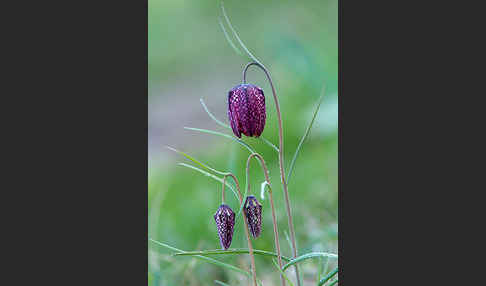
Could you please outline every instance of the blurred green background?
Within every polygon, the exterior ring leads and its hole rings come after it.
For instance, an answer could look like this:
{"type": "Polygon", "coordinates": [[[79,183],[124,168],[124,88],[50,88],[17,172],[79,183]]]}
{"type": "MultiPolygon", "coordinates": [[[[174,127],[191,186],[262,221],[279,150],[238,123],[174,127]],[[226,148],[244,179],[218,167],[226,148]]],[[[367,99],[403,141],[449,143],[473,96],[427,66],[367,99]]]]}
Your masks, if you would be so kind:
{"type": "MultiPolygon", "coordinates": [[[[185,130],[184,126],[209,129],[231,134],[230,130],[223,128],[210,119],[198,100],[203,98],[208,107],[217,118],[227,123],[227,91],[241,82],[243,66],[249,61],[234,53],[217,22],[222,15],[219,1],[174,0],[149,0],[148,15],[149,99],[148,122],[149,144],[148,237],[184,250],[220,249],[213,215],[221,203],[221,183],[176,163],[181,162],[192,164],[188,160],[164,147],[170,146],[190,154],[218,170],[234,172],[244,189],[245,183],[245,165],[249,152],[233,141],[217,136],[185,130]]],[[[300,153],[289,187],[299,254],[314,251],[338,252],[338,106],[337,102],[338,60],[338,1],[253,1],[224,1],[226,11],[239,35],[253,54],[267,66],[275,83],[283,116],[286,166],[287,170],[298,143],[310,121],[324,82],[326,94],[311,132],[300,153]]],[[[214,285],[214,279],[233,285],[247,285],[247,279],[241,275],[191,257],[173,257],[169,250],[149,242],[148,285],[214,285]]],[[[292,256],[285,235],[288,228],[276,152],[260,141],[252,138],[242,139],[264,156],[269,168],[277,211],[281,247],[284,255],[292,256]]],[[[263,206],[263,233],[252,245],[257,249],[274,251],[271,214],[268,200],[260,200],[260,185],[264,178],[258,163],[254,160],[251,164],[250,184],[263,206]]],[[[253,66],[248,73],[248,81],[263,88],[266,96],[267,120],[263,136],[278,146],[278,130],[275,109],[270,87],[261,71],[253,66]]],[[[257,276],[266,285],[279,285],[279,276],[271,260],[266,257],[256,256],[257,276]]],[[[326,260],[312,259],[300,264],[305,285],[315,285],[318,270],[324,268],[326,260]]],[[[213,257],[248,270],[248,255],[220,255],[213,257]]],[[[231,248],[247,248],[244,232],[239,226],[236,230],[231,248]]],[[[235,210],[239,209],[237,201],[230,191],[226,193],[227,203],[235,210]]],[[[328,269],[336,265],[337,261],[329,260],[328,269]]],[[[293,268],[286,271],[293,281],[293,268]]]]}

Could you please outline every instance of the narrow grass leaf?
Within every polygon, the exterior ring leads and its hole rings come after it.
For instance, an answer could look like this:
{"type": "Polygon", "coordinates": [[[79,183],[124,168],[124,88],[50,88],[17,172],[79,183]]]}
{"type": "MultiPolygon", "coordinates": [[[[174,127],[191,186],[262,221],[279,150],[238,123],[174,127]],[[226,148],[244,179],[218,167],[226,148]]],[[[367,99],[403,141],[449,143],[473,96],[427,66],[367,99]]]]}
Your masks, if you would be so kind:
{"type": "MultiPolygon", "coordinates": [[[[244,254],[249,253],[249,249],[229,249],[227,250],[215,250],[193,251],[187,251],[175,253],[172,255],[177,256],[198,255],[218,255],[239,254],[244,254]]],[[[258,255],[274,257],[278,257],[279,256],[275,253],[267,251],[254,249],[253,252],[258,255]]],[[[281,256],[283,260],[290,261],[291,261],[291,258],[285,257],[286,256],[281,256]]]]}
{"type": "Polygon", "coordinates": [[[338,267],[336,267],[336,268],[323,278],[319,281],[318,286],[321,286],[334,276],[337,272],[338,274],[338,267]]]}
{"type": "Polygon", "coordinates": [[[224,286],[231,286],[228,284],[218,280],[214,280],[215,284],[221,285],[224,286]]]}
{"type": "MultiPolygon", "coordinates": [[[[229,264],[204,256],[197,255],[193,257],[196,257],[207,262],[233,271],[238,272],[245,275],[249,277],[251,276],[250,273],[244,270],[229,264]]],[[[150,241],[154,243],[167,248],[174,251],[180,252],[184,252],[185,251],[176,248],[164,243],[149,238],[149,242],[150,241]]]]}
{"type": "MultiPolygon", "coordinates": [[[[180,165],[185,167],[190,168],[199,172],[222,183],[223,183],[223,179],[220,178],[214,175],[199,168],[185,163],[177,163],[180,165]]],[[[239,200],[238,195],[232,186],[227,182],[225,182],[225,185],[230,188],[230,189],[233,193],[235,196],[237,200],[239,200]]]]}
{"type": "Polygon", "coordinates": [[[330,282],[329,286],[332,286],[336,284],[337,282],[338,284],[338,279],[334,280],[331,284],[330,282]]]}
{"type": "Polygon", "coordinates": [[[273,149],[278,153],[279,153],[279,148],[272,143],[268,140],[262,136],[258,137],[258,139],[262,141],[272,148],[273,149]]]}
{"type": "Polygon", "coordinates": [[[295,264],[311,258],[320,257],[338,258],[338,255],[336,254],[321,252],[312,252],[300,256],[290,261],[290,262],[283,266],[283,269],[284,271],[289,267],[295,264]]]}
{"type": "Polygon", "coordinates": [[[322,102],[322,100],[325,94],[325,87],[323,87],[321,93],[321,95],[318,101],[318,103],[314,112],[313,115],[312,119],[299,143],[297,148],[292,159],[287,177],[287,181],[286,184],[288,185],[295,165],[296,159],[301,149],[303,143],[307,137],[314,122],[319,109],[322,102]]]}
{"type": "Polygon", "coordinates": [[[235,52],[240,56],[245,57],[242,52],[238,49],[229,36],[221,20],[221,18],[219,18],[218,21],[221,28],[222,29],[226,39],[235,52]]]}
{"type": "Polygon", "coordinates": [[[319,272],[318,278],[317,280],[319,281],[323,275],[325,272],[326,274],[328,269],[329,263],[329,258],[327,257],[325,257],[320,259],[319,272]],[[326,260],[325,261],[325,262],[322,261],[326,260]]]}
{"type": "Polygon", "coordinates": [[[232,128],[228,125],[217,119],[209,110],[205,104],[203,99],[201,97],[200,100],[201,104],[206,112],[210,117],[212,119],[218,124],[223,127],[229,129],[231,129],[232,128]]]}
{"type": "Polygon", "coordinates": [[[274,265],[279,272],[289,284],[289,285],[294,286],[294,284],[292,282],[287,276],[280,268],[276,259],[272,259],[274,265]]]}
{"type": "Polygon", "coordinates": [[[221,136],[235,141],[243,146],[247,149],[252,153],[256,153],[255,152],[248,144],[237,138],[233,136],[223,133],[211,130],[196,128],[188,127],[184,127],[185,129],[190,130],[197,131],[210,134],[221,136]]]}
{"type": "Polygon", "coordinates": [[[245,51],[250,58],[256,62],[263,66],[259,60],[250,52],[246,46],[242,41],[233,27],[227,15],[224,7],[223,2],[221,2],[221,6],[223,15],[228,25],[233,33],[233,34],[238,41],[241,46],[245,51]]]}
{"type": "Polygon", "coordinates": [[[284,235],[285,233],[286,240],[289,245],[289,247],[292,253],[293,253],[293,247],[288,234],[286,230],[284,230],[284,235]]]}
{"type": "Polygon", "coordinates": [[[214,172],[223,176],[227,174],[227,172],[222,172],[210,167],[206,164],[203,163],[191,156],[184,152],[178,150],[169,146],[165,146],[169,149],[181,155],[182,155],[193,162],[206,169],[214,172]]]}

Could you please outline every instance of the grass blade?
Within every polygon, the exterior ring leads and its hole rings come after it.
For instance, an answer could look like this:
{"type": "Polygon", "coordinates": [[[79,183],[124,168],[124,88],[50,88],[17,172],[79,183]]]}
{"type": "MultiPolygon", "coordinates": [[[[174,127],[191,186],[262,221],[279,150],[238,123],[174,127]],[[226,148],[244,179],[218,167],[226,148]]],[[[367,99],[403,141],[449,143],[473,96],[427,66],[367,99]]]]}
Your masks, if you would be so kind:
{"type": "Polygon", "coordinates": [[[206,169],[212,171],[216,173],[224,176],[228,172],[222,172],[212,168],[205,164],[199,161],[193,157],[189,155],[188,154],[178,150],[169,146],[165,146],[169,149],[181,155],[182,155],[193,162],[206,169]]]}
{"type": "Polygon", "coordinates": [[[294,286],[294,285],[284,272],[281,270],[276,259],[272,259],[273,263],[279,272],[281,273],[284,278],[289,284],[289,285],[294,286]]]}
{"type": "Polygon", "coordinates": [[[218,20],[219,24],[222,29],[226,39],[235,52],[240,56],[244,57],[243,53],[238,49],[229,36],[221,20],[221,19],[218,20]]]}
{"type": "Polygon", "coordinates": [[[285,265],[284,265],[282,270],[284,271],[289,267],[295,264],[311,258],[320,257],[338,258],[338,255],[336,254],[321,252],[312,252],[300,256],[292,260],[288,263],[285,265]]]}
{"type": "Polygon", "coordinates": [[[221,4],[222,12],[227,24],[230,28],[233,34],[238,41],[241,46],[245,51],[250,58],[254,61],[258,63],[263,66],[259,60],[251,53],[242,41],[233,27],[228,17],[224,8],[223,2],[221,2],[221,4]]]}
{"type": "Polygon", "coordinates": [[[261,136],[257,138],[259,139],[265,143],[269,146],[273,148],[277,153],[279,152],[279,148],[277,147],[272,143],[268,140],[261,136]]]}
{"type": "Polygon", "coordinates": [[[332,286],[336,284],[337,282],[338,284],[338,279],[334,280],[331,284],[330,282],[329,286],[332,286]]]}
{"type": "Polygon", "coordinates": [[[334,276],[337,272],[338,274],[338,267],[337,267],[322,279],[319,281],[318,286],[321,286],[334,276]]]}
{"type": "Polygon", "coordinates": [[[311,121],[306,130],[302,138],[301,139],[292,159],[287,177],[287,181],[286,184],[288,185],[291,176],[295,165],[296,159],[301,149],[303,143],[307,137],[313,124],[319,109],[322,102],[322,100],[325,94],[325,87],[323,87],[321,93],[321,95],[319,99],[311,121]]]}
{"type": "MultiPolygon", "coordinates": [[[[197,171],[220,182],[223,183],[223,179],[220,178],[197,167],[184,163],[178,163],[179,165],[187,167],[197,171]]],[[[239,201],[239,199],[238,195],[232,186],[227,182],[225,182],[225,185],[230,188],[230,189],[233,193],[238,201],[239,201]]]]}
{"type": "Polygon", "coordinates": [[[224,286],[231,286],[228,284],[218,280],[214,280],[215,284],[221,285],[224,286]]]}
{"type": "MultiPolygon", "coordinates": [[[[204,256],[197,255],[194,257],[196,257],[209,263],[240,273],[245,275],[249,277],[251,276],[250,273],[244,270],[229,264],[204,256]]],[[[149,242],[150,241],[156,244],[167,248],[174,251],[180,252],[184,252],[185,251],[176,248],[164,243],[149,238],[149,242]]]]}
{"type": "Polygon", "coordinates": [[[285,236],[288,244],[289,244],[289,247],[293,254],[293,247],[288,234],[287,231],[284,231],[285,236]]]}
{"type": "Polygon", "coordinates": [[[323,275],[325,272],[326,274],[328,269],[329,263],[329,258],[327,257],[325,257],[320,259],[320,262],[318,274],[318,278],[315,280],[319,281],[323,275]],[[323,263],[323,260],[325,260],[325,263],[323,263]]]}
{"type": "Polygon", "coordinates": [[[218,124],[225,128],[230,129],[232,128],[228,125],[222,122],[215,117],[209,110],[205,104],[202,98],[200,98],[200,100],[201,104],[206,112],[210,117],[212,119],[218,124]]]}
{"type": "MultiPolygon", "coordinates": [[[[193,251],[187,251],[175,253],[172,255],[177,256],[198,255],[208,255],[229,254],[244,254],[249,253],[249,249],[229,249],[227,250],[215,250],[193,251]]],[[[258,255],[274,257],[278,257],[276,253],[271,252],[267,251],[254,249],[253,252],[258,255]]],[[[291,258],[286,257],[282,256],[282,259],[287,261],[291,261],[291,258]]]]}
{"type": "Polygon", "coordinates": [[[248,144],[237,138],[233,136],[223,133],[215,131],[203,129],[187,127],[183,127],[188,130],[192,130],[210,134],[217,135],[233,140],[240,144],[250,151],[251,153],[255,153],[255,152],[248,144]]]}

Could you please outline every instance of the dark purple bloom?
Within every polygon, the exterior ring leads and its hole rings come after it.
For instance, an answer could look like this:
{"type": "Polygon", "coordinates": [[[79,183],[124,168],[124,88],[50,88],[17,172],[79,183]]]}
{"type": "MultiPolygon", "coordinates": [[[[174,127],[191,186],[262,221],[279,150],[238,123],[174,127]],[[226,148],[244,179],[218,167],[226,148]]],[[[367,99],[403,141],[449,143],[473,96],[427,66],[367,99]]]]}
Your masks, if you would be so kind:
{"type": "Polygon", "coordinates": [[[241,138],[241,133],[250,137],[259,137],[263,131],[265,124],[266,117],[265,100],[264,94],[262,89],[252,84],[240,84],[229,91],[228,96],[228,115],[231,126],[234,133],[238,138],[241,138]]]}
{"type": "Polygon", "coordinates": [[[244,210],[247,220],[249,229],[251,234],[255,238],[259,236],[261,232],[262,216],[262,206],[257,200],[254,196],[248,196],[246,199],[244,206],[244,210]]]}
{"type": "Polygon", "coordinates": [[[222,248],[226,250],[230,247],[232,240],[233,233],[235,221],[235,214],[232,209],[228,205],[222,204],[218,209],[214,216],[217,227],[219,237],[222,248]]]}

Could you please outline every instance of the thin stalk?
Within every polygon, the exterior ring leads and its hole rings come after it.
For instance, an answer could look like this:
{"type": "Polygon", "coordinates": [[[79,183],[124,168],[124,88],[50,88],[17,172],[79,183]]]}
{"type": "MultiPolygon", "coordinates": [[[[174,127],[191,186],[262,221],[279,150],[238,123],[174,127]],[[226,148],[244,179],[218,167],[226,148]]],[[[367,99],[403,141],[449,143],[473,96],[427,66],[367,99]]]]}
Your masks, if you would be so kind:
{"type": "MultiPolygon", "coordinates": [[[[258,159],[264,172],[265,179],[269,188],[269,194],[271,207],[273,224],[274,236],[276,251],[277,253],[279,266],[281,271],[280,273],[281,285],[285,286],[285,280],[282,273],[283,266],[280,248],[279,240],[277,218],[276,220],[275,209],[271,186],[267,167],[263,158],[259,153],[253,153],[248,157],[246,167],[246,177],[249,178],[249,166],[250,160],[254,157],[258,159]]],[[[247,187],[247,192],[250,193],[250,185],[248,182],[247,187]]]]}
{"type": "MultiPolygon", "coordinates": [[[[258,286],[257,284],[256,273],[255,260],[250,236],[248,230],[247,220],[246,216],[244,212],[242,212],[243,214],[243,218],[245,225],[244,230],[245,228],[245,232],[247,239],[248,243],[249,255],[250,255],[252,271],[251,271],[253,279],[254,285],[254,286],[258,286]]],[[[230,176],[235,182],[239,197],[240,205],[244,204],[243,203],[243,199],[237,178],[231,173],[228,173],[224,175],[223,180],[224,181],[227,176],[230,176]]],[[[224,188],[224,184],[223,182],[223,186],[224,188]]]]}
{"type": "Polygon", "coordinates": [[[222,204],[225,204],[225,193],[226,177],[228,176],[225,176],[227,175],[223,176],[222,189],[222,204]]]}
{"type": "MultiPolygon", "coordinates": [[[[231,249],[223,250],[219,249],[213,250],[192,251],[188,251],[171,254],[174,256],[183,256],[206,255],[223,255],[240,254],[244,254],[249,253],[249,249],[233,248],[229,248],[231,249]]],[[[255,249],[253,249],[253,253],[256,254],[264,256],[274,257],[278,257],[279,256],[275,253],[267,251],[255,249]]],[[[288,257],[282,256],[282,259],[286,261],[290,262],[292,259],[288,257]]]]}
{"type": "Polygon", "coordinates": [[[329,273],[322,279],[318,282],[318,286],[320,286],[324,284],[329,280],[337,273],[338,273],[338,268],[337,266],[334,270],[329,273]]]}
{"type": "MultiPolygon", "coordinates": [[[[197,255],[193,256],[206,261],[209,263],[229,269],[240,273],[245,275],[249,277],[251,275],[246,271],[244,271],[244,270],[229,264],[201,255],[197,255]]],[[[176,251],[180,253],[185,251],[176,248],[164,243],[149,238],[149,242],[150,241],[159,245],[167,248],[171,250],[176,251]]]]}
{"type": "MultiPolygon", "coordinates": [[[[243,73],[243,82],[246,83],[246,72],[250,66],[255,65],[261,69],[265,74],[268,80],[271,87],[275,104],[278,121],[279,133],[279,161],[281,182],[283,187],[283,189],[289,228],[292,245],[293,258],[296,258],[298,254],[297,251],[295,235],[289,197],[288,192],[287,185],[285,180],[284,161],[284,148],[283,135],[282,118],[279,103],[273,83],[273,82],[267,69],[261,64],[257,62],[249,62],[245,67],[243,73]]],[[[297,264],[294,265],[295,268],[297,283],[298,286],[300,286],[300,276],[297,264]]]]}

